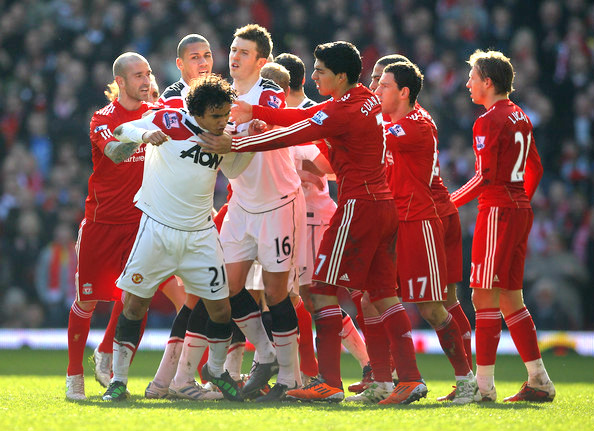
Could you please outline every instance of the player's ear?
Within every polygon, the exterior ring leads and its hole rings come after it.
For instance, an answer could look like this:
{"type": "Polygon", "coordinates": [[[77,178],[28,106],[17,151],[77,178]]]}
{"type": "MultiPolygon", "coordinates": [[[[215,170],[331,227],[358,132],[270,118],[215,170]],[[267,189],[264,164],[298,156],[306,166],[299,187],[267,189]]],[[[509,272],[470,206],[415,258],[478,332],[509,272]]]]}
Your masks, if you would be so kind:
{"type": "Polygon", "coordinates": [[[176,57],[176,64],[177,68],[181,71],[183,66],[182,60],[178,57],[177,59],[176,57]]]}
{"type": "Polygon", "coordinates": [[[121,88],[125,87],[125,82],[124,78],[118,75],[117,77],[116,75],[114,79],[119,88],[121,88]]]}

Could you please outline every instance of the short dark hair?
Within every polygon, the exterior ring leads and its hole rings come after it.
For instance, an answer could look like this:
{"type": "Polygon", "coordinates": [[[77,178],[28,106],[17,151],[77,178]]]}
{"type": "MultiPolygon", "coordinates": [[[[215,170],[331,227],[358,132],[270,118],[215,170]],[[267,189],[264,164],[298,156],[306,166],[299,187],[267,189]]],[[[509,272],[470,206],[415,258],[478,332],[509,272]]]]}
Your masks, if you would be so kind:
{"type": "Polygon", "coordinates": [[[341,41],[317,45],[314,51],[315,58],[323,62],[325,66],[335,74],[346,73],[349,84],[356,84],[360,77],[362,66],[361,56],[357,48],[352,43],[341,41]]]}
{"type": "Polygon", "coordinates": [[[290,81],[289,86],[291,90],[300,90],[303,86],[303,82],[305,75],[305,66],[302,60],[297,56],[293,54],[287,53],[282,53],[275,58],[274,62],[279,64],[285,67],[289,71],[290,75],[290,81]]]}
{"type": "Polygon", "coordinates": [[[409,102],[411,106],[414,106],[420,91],[423,85],[423,75],[417,66],[410,61],[406,62],[401,61],[401,62],[394,63],[389,65],[384,69],[384,73],[389,73],[393,74],[396,83],[400,89],[407,87],[409,88],[409,102]]]}
{"type": "Polygon", "coordinates": [[[236,30],[233,37],[235,37],[256,42],[258,58],[268,58],[272,50],[273,46],[272,37],[266,28],[256,24],[249,24],[236,30]]]}
{"type": "Polygon", "coordinates": [[[182,38],[178,44],[176,53],[178,58],[182,58],[188,45],[195,43],[209,43],[207,39],[201,35],[197,34],[189,34],[182,38]]]}
{"type": "Polygon", "coordinates": [[[376,61],[376,64],[383,65],[381,66],[386,66],[393,63],[402,62],[406,62],[410,63],[411,62],[406,56],[399,54],[391,54],[382,57],[376,61]]]}
{"type": "Polygon", "coordinates": [[[489,78],[492,80],[496,94],[504,94],[508,95],[514,90],[513,86],[513,82],[515,74],[513,67],[509,58],[499,51],[488,50],[488,51],[476,50],[470,57],[467,62],[471,67],[475,67],[482,80],[489,78]]]}
{"type": "Polygon", "coordinates": [[[237,96],[236,92],[228,82],[219,75],[213,74],[198,77],[192,81],[191,88],[186,98],[187,107],[189,112],[192,116],[203,116],[207,109],[214,108],[220,108],[226,103],[232,104],[235,100],[237,96]]]}

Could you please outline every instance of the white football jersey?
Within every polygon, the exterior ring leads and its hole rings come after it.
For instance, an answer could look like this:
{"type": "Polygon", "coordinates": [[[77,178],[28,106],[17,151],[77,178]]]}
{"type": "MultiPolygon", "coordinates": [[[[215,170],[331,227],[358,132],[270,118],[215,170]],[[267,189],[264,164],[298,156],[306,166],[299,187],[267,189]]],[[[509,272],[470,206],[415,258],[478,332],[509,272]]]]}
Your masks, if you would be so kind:
{"type": "MultiPolygon", "coordinates": [[[[328,181],[325,175],[320,178],[324,185],[323,190],[320,190],[316,185],[306,182],[301,183],[306,202],[307,220],[307,224],[328,224],[335,211],[337,206],[329,194],[328,181]]],[[[315,144],[292,147],[297,169],[302,169],[303,160],[307,160],[312,161],[322,153],[320,151],[315,144]]]]}
{"type": "Polygon", "coordinates": [[[227,177],[236,177],[249,163],[254,154],[252,152],[243,158],[241,153],[232,153],[221,155],[203,152],[200,145],[202,141],[200,135],[203,131],[192,116],[183,109],[162,109],[130,124],[139,128],[149,130],[161,130],[172,138],[159,146],[147,145],[144,166],[144,173],[142,185],[135,197],[136,206],[151,218],[165,225],[179,230],[194,231],[211,227],[213,223],[211,213],[217,172],[220,168],[227,177]]]}
{"type": "MultiPolygon", "coordinates": [[[[284,204],[283,199],[295,193],[300,186],[301,182],[297,173],[289,148],[256,153],[248,167],[237,178],[229,180],[233,190],[232,200],[235,200],[240,207],[249,212],[258,213],[270,210],[284,204]]],[[[272,81],[260,78],[256,84],[245,94],[237,98],[253,105],[259,105],[281,107],[285,104],[278,96],[283,94],[282,90],[272,81]]],[[[237,132],[246,131],[248,123],[237,126],[237,132]]]]}

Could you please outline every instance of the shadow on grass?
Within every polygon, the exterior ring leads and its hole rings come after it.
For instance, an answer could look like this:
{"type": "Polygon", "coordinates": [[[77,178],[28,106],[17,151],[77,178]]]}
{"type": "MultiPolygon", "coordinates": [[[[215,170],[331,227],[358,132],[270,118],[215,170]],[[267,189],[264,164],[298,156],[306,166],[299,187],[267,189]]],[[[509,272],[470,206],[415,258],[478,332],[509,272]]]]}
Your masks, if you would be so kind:
{"type": "MultiPolygon", "coordinates": [[[[256,410],[281,409],[285,407],[309,410],[314,409],[321,412],[344,411],[355,412],[360,411],[396,409],[418,411],[439,409],[458,409],[464,407],[442,402],[423,402],[406,405],[389,405],[342,403],[302,402],[256,403],[252,401],[241,402],[217,401],[164,400],[148,400],[140,396],[133,396],[128,400],[116,402],[112,401],[103,401],[100,396],[91,396],[85,401],[68,401],[85,406],[93,406],[101,408],[117,409],[121,408],[142,410],[147,409],[154,409],[186,411],[191,410],[211,410],[216,411],[239,410],[256,410]]],[[[483,409],[490,409],[506,411],[513,410],[538,410],[542,408],[541,404],[521,402],[523,403],[478,403],[471,405],[483,409]]]]}

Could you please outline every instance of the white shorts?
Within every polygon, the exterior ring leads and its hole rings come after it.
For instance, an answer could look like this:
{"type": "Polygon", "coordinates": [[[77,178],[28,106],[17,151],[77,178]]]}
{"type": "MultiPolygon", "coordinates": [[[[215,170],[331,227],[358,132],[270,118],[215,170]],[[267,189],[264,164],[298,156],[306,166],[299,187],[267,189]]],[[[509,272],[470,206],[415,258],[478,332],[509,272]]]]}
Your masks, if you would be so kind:
{"type": "Polygon", "coordinates": [[[215,226],[199,231],[183,231],[171,228],[155,221],[143,213],[136,239],[126,265],[116,283],[119,288],[143,298],[151,298],[161,283],[174,274],[180,277],[183,281],[186,292],[210,300],[217,300],[227,298],[229,293],[222,249],[215,226]]]}
{"type": "Polygon", "coordinates": [[[245,287],[248,290],[257,290],[262,291],[264,290],[264,286],[262,278],[262,266],[258,261],[254,261],[250,269],[246,278],[245,287]]]}
{"type": "Polygon", "coordinates": [[[229,203],[228,210],[221,229],[221,238],[226,262],[229,263],[258,260],[266,272],[283,272],[288,271],[295,265],[304,266],[306,261],[305,201],[300,188],[295,194],[287,198],[288,202],[281,207],[262,213],[250,213],[241,208],[232,198],[229,203]]]}
{"type": "MultiPolygon", "coordinates": [[[[264,291],[264,286],[262,278],[262,266],[258,261],[254,261],[252,266],[247,276],[245,284],[245,288],[248,290],[264,291]]],[[[292,267],[290,270],[287,289],[289,293],[293,292],[294,294],[299,295],[299,284],[296,273],[296,268],[292,267]]]]}

